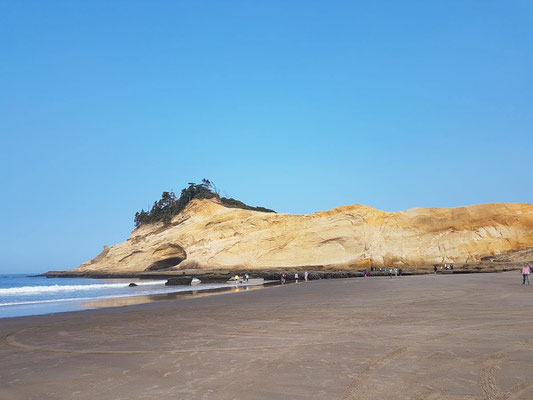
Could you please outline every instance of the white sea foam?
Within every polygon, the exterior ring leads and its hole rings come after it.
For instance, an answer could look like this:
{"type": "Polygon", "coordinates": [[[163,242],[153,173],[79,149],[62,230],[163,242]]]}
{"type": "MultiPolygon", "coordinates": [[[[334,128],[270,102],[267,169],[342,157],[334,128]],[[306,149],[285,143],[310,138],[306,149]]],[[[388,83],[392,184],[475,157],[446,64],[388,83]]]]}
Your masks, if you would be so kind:
{"type": "MultiPolygon", "coordinates": [[[[214,283],[212,284],[204,284],[192,287],[190,286],[177,286],[165,287],[154,290],[146,290],[128,294],[107,295],[90,297],[70,297],[53,299],[25,300],[4,302],[0,302],[0,307],[31,305],[66,302],[75,302],[96,300],[116,298],[135,297],[144,295],[167,294],[189,291],[200,291],[216,289],[262,285],[258,283],[248,284],[238,284],[214,283]]],[[[150,282],[136,282],[139,286],[157,285],[167,281],[152,281],[150,282]]],[[[128,283],[120,283],[121,286],[112,286],[115,287],[124,287],[128,285],[128,283]]],[[[70,285],[73,286],[98,286],[102,286],[99,284],[94,285],[70,285]]],[[[117,285],[115,284],[105,284],[108,285],[117,285]]],[[[22,289],[20,288],[12,288],[15,289],[22,289]]]]}
{"type": "MultiPolygon", "coordinates": [[[[0,296],[11,295],[24,295],[44,293],[66,292],[85,291],[105,289],[114,289],[128,287],[130,282],[122,282],[118,283],[95,284],[79,285],[61,285],[39,286],[27,286],[7,288],[0,288],[0,296]]],[[[166,281],[134,282],[139,286],[163,285],[166,281]]]]}
{"type": "MultiPolygon", "coordinates": [[[[227,287],[227,285],[221,284],[222,285],[212,284],[211,285],[197,286],[193,288],[190,286],[174,287],[169,290],[154,290],[142,291],[131,294],[124,294],[108,295],[89,297],[73,297],[50,299],[13,301],[0,303],[0,307],[10,306],[44,304],[62,302],[75,302],[107,299],[131,297],[135,297],[145,295],[164,294],[168,294],[193,290],[198,291],[227,287]]],[[[144,283],[140,286],[146,286],[148,283],[144,283]]]]}

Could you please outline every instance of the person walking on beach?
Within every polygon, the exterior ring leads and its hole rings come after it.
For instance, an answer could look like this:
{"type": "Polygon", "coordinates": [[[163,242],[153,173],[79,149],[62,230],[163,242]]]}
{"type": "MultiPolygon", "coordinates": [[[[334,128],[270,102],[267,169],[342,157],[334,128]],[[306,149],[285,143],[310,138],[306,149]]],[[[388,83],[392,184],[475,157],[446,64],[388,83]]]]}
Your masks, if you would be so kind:
{"type": "Polygon", "coordinates": [[[525,264],[522,268],[523,283],[524,285],[527,279],[527,282],[529,286],[530,284],[529,276],[531,272],[530,268],[528,264],[525,264]]]}
{"type": "Polygon", "coordinates": [[[294,278],[296,283],[298,283],[298,279],[299,279],[298,273],[295,273],[294,278]]]}
{"type": "Polygon", "coordinates": [[[285,273],[282,273],[281,276],[281,284],[285,284],[286,278],[286,277],[285,273]]]}
{"type": "Polygon", "coordinates": [[[389,270],[389,275],[391,279],[393,276],[393,270],[391,267],[389,270]]]}
{"type": "Polygon", "coordinates": [[[308,271],[305,271],[304,274],[304,278],[307,283],[308,280],[308,271]]]}

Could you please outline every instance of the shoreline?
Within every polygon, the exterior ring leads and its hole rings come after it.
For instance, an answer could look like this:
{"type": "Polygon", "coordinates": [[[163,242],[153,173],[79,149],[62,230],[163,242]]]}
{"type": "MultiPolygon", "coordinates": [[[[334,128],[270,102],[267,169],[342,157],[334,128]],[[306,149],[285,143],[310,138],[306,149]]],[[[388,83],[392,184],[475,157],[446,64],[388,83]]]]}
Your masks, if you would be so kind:
{"type": "MultiPolygon", "coordinates": [[[[152,292],[143,291],[138,293],[134,291],[130,292],[91,295],[79,297],[71,296],[38,300],[26,300],[19,302],[8,303],[0,305],[0,319],[46,315],[69,312],[77,312],[86,310],[128,306],[139,304],[179,300],[257,290],[279,285],[278,281],[265,281],[263,282],[256,282],[233,284],[218,282],[214,284],[204,283],[197,285],[181,285],[161,286],[167,290],[156,289],[152,292]]],[[[127,280],[122,283],[127,284],[127,280]]]]}
{"type": "MultiPolygon", "coordinates": [[[[281,285],[279,278],[280,271],[270,271],[262,274],[264,282],[260,283],[242,284],[212,288],[206,288],[202,285],[209,285],[226,284],[227,278],[234,275],[225,275],[203,270],[204,275],[186,275],[186,271],[179,271],[180,275],[175,276],[175,272],[168,272],[164,275],[152,273],[142,278],[138,276],[130,275],[126,278],[122,275],[111,275],[86,276],[74,275],[75,278],[100,279],[160,279],[167,279],[165,287],[181,289],[164,293],[133,294],[115,295],[107,297],[60,299],[56,301],[37,302],[30,304],[13,305],[13,309],[6,309],[6,313],[0,319],[37,316],[108,308],[125,307],[148,303],[165,302],[226,294],[267,288],[281,285]],[[193,286],[183,282],[197,276],[201,276],[202,282],[201,286],[193,286]]],[[[325,280],[354,279],[388,278],[390,276],[388,272],[375,271],[365,278],[362,272],[354,271],[309,271],[309,282],[325,280]]],[[[436,274],[432,271],[409,271],[400,276],[393,276],[394,279],[430,275],[455,275],[501,273],[516,271],[516,267],[495,268],[485,269],[476,266],[476,268],[468,269],[438,270],[436,274]]],[[[287,273],[286,280],[287,284],[295,284],[295,279],[292,271],[287,273]]],[[[300,274],[300,283],[306,283],[303,278],[303,274],[300,274]]],[[[69,274],[59,276],[62,278],[73,277],[69,274]]],[[[262,276],[256,270],[254,277],[262,276]]]]}
{"type": "MultiPolygon", "coordinates": [[[[310,280],[325,279],[332,279],[364,277],[364,269],[339,269],[311,266],[310,267],[259,269],[194,269],[150,271],[135,273],[74,272],[70,270],[62,271],[51,271],[32,276],[42,276],[50,278],[81,278],[104,279],[159,279],[200,277],[203,281],[211,283],[225,281],[237,274],[242,275],[247,273],[256,278],[263,278],[267,280],[279,280],[282,273],[286,274],[288,280],[292,280],[293,274],[298,273],[303,279],[303,272],[308,271],[310,280]]],[[[482,273],[494,273],[512,271],[520,268],[522,263],[500,263],[463,265],[450,270],[437,269],[437,274],[459,274],[482,273]]],[[[391,267],[395,268],[403,268],[403,276],[434,274],[433,265],[423,267],[391,267]]],[[[373,271],[369,270],[369,276],[387,276],[387,272],[373,271]]]]}

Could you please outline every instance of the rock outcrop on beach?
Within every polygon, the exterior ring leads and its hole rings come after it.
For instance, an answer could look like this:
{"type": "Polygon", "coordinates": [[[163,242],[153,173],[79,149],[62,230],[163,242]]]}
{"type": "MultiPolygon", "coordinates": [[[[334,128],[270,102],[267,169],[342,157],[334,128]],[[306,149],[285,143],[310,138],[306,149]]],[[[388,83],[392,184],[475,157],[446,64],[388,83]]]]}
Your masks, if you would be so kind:
{"type": "Polygon", "coordinates": [[[191,201],[182,213],[173,218],[170,226],[160,223],[143,225],[133,231],[129,239],[123,243],[104,248],[101,254],[70,272],[88,274],[121,274],[180,269],[247,269],[294,268],[302,267],[342,269],[389,265],[418,266],[446,263],[466,263],[473,264],[515,254],[532,254],[528,249],[533,247],[533,205],[525,203],[519,204],[497,203],[454,208],[416,208],[399,212],[387,212],[363,205],[341,206],[328,211],[304,215],[266,213],[226,207],[213,200],[196,200],[191,201]]]}

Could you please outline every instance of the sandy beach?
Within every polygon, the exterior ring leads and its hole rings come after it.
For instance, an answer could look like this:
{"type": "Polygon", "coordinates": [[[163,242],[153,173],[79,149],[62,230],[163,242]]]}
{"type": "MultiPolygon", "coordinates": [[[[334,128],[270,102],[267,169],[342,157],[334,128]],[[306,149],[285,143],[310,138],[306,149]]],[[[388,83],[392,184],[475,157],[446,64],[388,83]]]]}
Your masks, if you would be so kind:
{"type": "Polygon", "coordinates": [[[525,399],[533,399],[533,286],[522,285],[519,272],[489,274],[412,276],[391,279],[383,277],[315,281],[267,288],[253,291],[96,310],[0,320],[0,399],[217,399],[525,399]]]}

